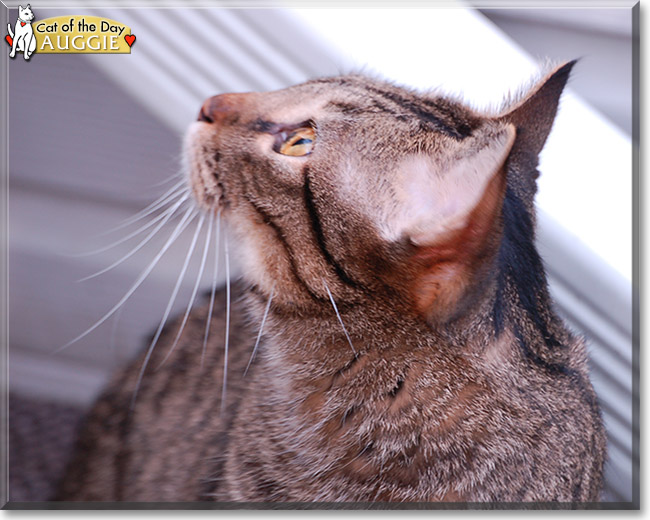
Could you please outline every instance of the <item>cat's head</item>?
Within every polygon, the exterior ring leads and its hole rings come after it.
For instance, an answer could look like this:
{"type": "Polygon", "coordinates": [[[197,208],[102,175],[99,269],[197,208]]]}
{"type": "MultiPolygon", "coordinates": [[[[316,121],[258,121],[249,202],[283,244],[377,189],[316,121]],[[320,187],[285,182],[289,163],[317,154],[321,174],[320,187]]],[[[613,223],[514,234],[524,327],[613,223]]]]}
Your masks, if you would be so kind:
{"type": "Polygon", "coordinates": [[[221,212],[239,238],[245,278],[267,294],[274,288],[277,300],[307,308],[329,304],[329,290],[336,298],[352,304],[367,299],[408,308],[434,321],[453,319],[474,298],[493,269],[503,230],[502,205],[508,185],[531,212],[538,156],[550,130],[560,95],[573,63],[554,70],[522,97],[497,115],[482,115],[446,97],[421,94],[362,76],[346,76],[313,81],[275,92],[219,95],[207,100],[185,138],[189,178],[196,200],[206,211],[221,212]]]}
{"type": "Polygon", "coordinates": [[[27,3],[27,6],[23,8],[21,4],[18,8],[18,17],[22,20],[27,22],[28,21],[32,21],[35,17],[31,9],[31,5],[27,3]]]}

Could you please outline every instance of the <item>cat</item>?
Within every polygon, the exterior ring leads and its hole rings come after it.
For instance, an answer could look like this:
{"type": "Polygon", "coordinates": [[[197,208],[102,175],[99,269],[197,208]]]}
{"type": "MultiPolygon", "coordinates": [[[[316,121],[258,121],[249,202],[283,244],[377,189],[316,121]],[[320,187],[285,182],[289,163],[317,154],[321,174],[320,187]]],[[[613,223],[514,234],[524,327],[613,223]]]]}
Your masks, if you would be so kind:
{"type": "Polygon", "coordinates": [[[18,8],[18,17],[13,32],[10,24],[7,25],[9,34],[8,39],[11,45],[10,58],[15,58],[16,51],[23,52],[24,60],[29,60],[36,48],[36,41],[32,26],[32,22],[35,17],[31,9],[30,3],[24,9],[21,4],[18,8]]]}
{"type": "Polygon", "coordinates": [[[276,92],[218,95],[206,101],[185,139],[189,183],[197,205],[210,218],[224,218],[238,240],[244,279],[232,285],[232,308],[226,311],[226,293],[219,291],[211,318],[212,303],[194,311],[178,341],[179,321],[164,330],[157,344],[115,379],[89,416],[57,498],[61,500],[271,502],[313,503],[434,502],[596,502],[601,496],[606,439],[597,400],[589,380],[584,340],[570,332],[553,310],[543,265],[534,245],[537,164],[574,61],[556,67],[496,113],[483,114],[443,95],[419,93],[359,74],[319,79],[276,92]],[[208,346],[203,348],[205,319],[211,319],[208,346]],[[254,333],[261,322],[259,349],[254,333]]]}

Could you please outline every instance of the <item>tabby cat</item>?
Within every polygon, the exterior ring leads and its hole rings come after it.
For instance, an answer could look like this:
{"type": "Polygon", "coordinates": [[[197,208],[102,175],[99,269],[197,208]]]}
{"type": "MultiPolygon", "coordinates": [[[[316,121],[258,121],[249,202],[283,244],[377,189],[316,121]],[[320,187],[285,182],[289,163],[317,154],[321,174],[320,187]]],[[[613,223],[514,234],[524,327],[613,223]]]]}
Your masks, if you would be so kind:
{"type": "Polygon", "coordinates": [[[498,113],[482,114],[444,96],[419,93],[360,75],[318,79],[277,92],[218,95],[206,101],[186,137],[187,174],[196,203],[209,218],[223,217],[238,240],[244,279],[232,287],[232,309],[226,313],[226,294],[218,293],[207,349],[203,349],[204,325],[212,304],[193,311],[176,347],[170,351],[179,324],[166,328],[157,346],[116,378],[87,420],[58,498],[83,501],[400,502],[590,502],[599,500],[606,441],[598,404],[588,377],[585,342],[571,333],[553,311],[543,265],[534,245],[537,158],[550,131],[561,94],[573,65],[572,61],[554,69],[498,113]],[[261,341],[245,376],[261,321],[265,321],[261,341]]]}

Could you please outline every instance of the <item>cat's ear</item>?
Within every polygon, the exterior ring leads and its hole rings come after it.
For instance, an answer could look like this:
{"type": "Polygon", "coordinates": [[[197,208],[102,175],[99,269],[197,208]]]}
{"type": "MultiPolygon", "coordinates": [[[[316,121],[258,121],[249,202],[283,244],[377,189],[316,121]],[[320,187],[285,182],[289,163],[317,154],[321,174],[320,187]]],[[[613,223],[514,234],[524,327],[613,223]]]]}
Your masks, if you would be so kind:
{"type": "Polygon", "coordinates": [[[514,124],[517,129],[517,137],[513,151],[516,155],[520,150],[536,156],[540,153],[550,132],[558,107],[560,96],[567,82],[571,71],[577,60],[573,60],[556,68],[535,85],[523,98],[513,106],[507,108],[505,112],[500,116],[501,120],[514,124]]]}
{"type": "Polygon", "coordinates": [[[473,283],[474,275],[495,249],[499,227],[501,209],[506,189],[506,170],[504,166],[514,142],[516,132],[513,125],[507,124],[490,130],[480,141],[469,144],[449,162],[447,167],[420,159],[406,166],[406,199],[401,201],[404,213],[402,232],[408,237],[413,247],[413,254],[409,261],[415,274],[413,292],[416,307],[423,314],[435,320],[449,319],[473,283]]]}
{"type": "Polygon", "coordinates": [[[488,135],[461,148],[448,158],[431,158],[424,156],[415,156],[402,163],[400,170],[400,185],[397,193],[398,205],[401,209],[398,221],[399,235],[406,235],[415,246],[431,246],[440,241],[442,237],[455,233],[467,227],[472,218],[478,218],[491,212],[491,206],[497,203],[505,188],[505,171],[503,167],[515,139],[515,127],[509,124],[489,131],[488,135]]]}

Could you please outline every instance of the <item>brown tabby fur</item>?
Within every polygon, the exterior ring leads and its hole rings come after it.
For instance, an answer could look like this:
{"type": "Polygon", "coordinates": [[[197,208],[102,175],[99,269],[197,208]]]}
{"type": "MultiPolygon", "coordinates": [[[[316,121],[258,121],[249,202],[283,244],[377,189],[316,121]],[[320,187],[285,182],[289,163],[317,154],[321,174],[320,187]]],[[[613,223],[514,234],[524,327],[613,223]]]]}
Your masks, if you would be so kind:
{"type": "MultiPolygon", "coordinates": [[[[448,98],[417,93],[357,75],[318,80],[277,92],[221,95],[207,101],[187,140],[190,181],[198,204],[211,213],[219,208],[239,240],[245,284],[237,287],[232,320],[226,410],[220,414],[224,334],[213,334],[203,368],[200,361],[205,308],[197,310],[172,358],[158,371],[148,370],[133,411],[128,410],[141,360],[117,378],[91,414],[59,497],[64,500],[367,502],[374,501],[455,502],[598,501],[601,489],[605,436],[595,395],[588,379],[585,344],[569,332],[552,309],[542,265],[534,246],[534,199],[537,158],[553,123],[558,102],[573,63],[554,69],[517,102],[495,115],[482,115],[448,98]],[[290,158],[274,151],[279,130],[313,123],[317,136],[312,155],[290,158]],[[260,352],[246,378],[242,375],[251,352],[255,331],[244,319],[246,313],[258,324],[272,290],[274,294],[260,352]],[[337,303],[350,343],[333,309],[327,289],[337,303]]],[[[176,331],[160,342],[149,366],[157,367],[176,331]]],[[[224,330],[224,313],[213,317],[213,330],[224,330]]]]}

